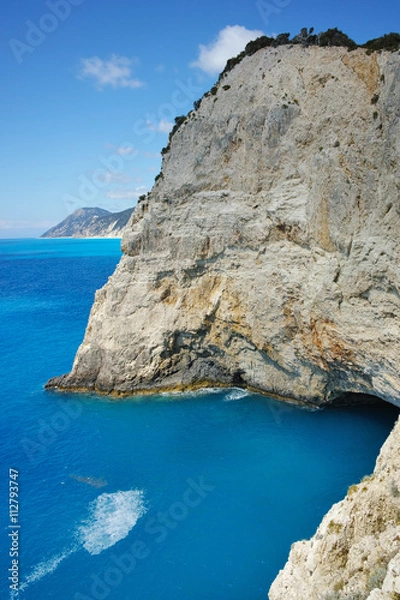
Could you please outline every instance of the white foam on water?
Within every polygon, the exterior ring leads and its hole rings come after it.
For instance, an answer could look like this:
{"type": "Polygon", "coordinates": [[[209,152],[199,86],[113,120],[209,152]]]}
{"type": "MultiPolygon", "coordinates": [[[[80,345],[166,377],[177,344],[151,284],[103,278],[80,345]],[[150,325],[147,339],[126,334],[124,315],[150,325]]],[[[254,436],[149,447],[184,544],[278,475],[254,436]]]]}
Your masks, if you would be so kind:
{"type": "Polygon", "coordinates": [[[250,394],[251,393],[246,390],[239,388],[234,388],[225,396],[223,400],[227,402],[232,401],[238,400],[250,395],[250,394]]]}
{"type": "MultiPolygon", "coordinates": [[[[128,491],[120,491],[113,493],[103,493],[89,504],[89,517],[77,530],[78,543],[71,547],[36,565],[18,589],[23,592],[32,584],[55,571],[63,560],[77,551],[83,546],[90,554],[95,555],[112,546],[120,540],[126,537],[134,526],[139,518],[145,514],[144,492],[140,490],[132,490],[128,491]]],[[[11,594],[10,600],[16,600],[17,596],[11,594]]]]}
{"type": "Polygon", "coordinates": [[[146,508],[144,502],[144,493],[140,490],[132,490],[128,491],[120,491],[113,493],[103,493],[89,505],[90,514],[87,520],[79,527],[78,532],[79,539],[83,546],[90,554],[95,555],[110,547],[127,536],[138,520],[141,517],[145,514],[146,508]]]}
{"type": "Polygon", "coordinates": [[[29,585],[41,579],[45,576],[55,571],[63,560],[78,550],[78,545],[73,547],[65,550],[59,554],[54,556],[47,560],[43,561],[34,567],[32,571],[27,577],[24,582],[20,586],[20,591],[24,591],[29,585]]]}
{"type": "Polygon", "coordinates": [[[222,388],[220,387],[203,387],[193,390],[181,390],[175,391],[161,392],[158,394],[161,398],[166,399],[170,398],[176,400],[177,396],[179,398],[186,399],[194,397],[205,396],[220,393],[222,388]]]}

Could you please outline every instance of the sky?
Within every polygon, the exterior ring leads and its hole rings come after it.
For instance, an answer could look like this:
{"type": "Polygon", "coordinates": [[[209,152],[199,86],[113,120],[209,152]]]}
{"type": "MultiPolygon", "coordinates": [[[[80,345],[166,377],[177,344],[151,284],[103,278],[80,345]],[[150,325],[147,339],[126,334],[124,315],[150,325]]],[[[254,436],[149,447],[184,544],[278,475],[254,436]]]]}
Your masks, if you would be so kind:
{"type": "Polygon", "coordinates": [[[142,2],[133,0],[10,0],[3,3],[0,31],[1,56],[0,71],[1,158],[0,163],[0,238],[36,237],[82,206],[98,206],[115,212],[135,205],[139,196],[150,190],[161,167],[161,150],[166,144],[175,116],[187,114],[197,99],[214,84],[227,59],[238,54],[250,40],[264,34],[269,36],[284,32],[294,35],[303,27],[314,27],[316,33],[336,26],[359,43],[392,31],[400,31],[400,8],[398,0],[200,0],[142,2]]]}

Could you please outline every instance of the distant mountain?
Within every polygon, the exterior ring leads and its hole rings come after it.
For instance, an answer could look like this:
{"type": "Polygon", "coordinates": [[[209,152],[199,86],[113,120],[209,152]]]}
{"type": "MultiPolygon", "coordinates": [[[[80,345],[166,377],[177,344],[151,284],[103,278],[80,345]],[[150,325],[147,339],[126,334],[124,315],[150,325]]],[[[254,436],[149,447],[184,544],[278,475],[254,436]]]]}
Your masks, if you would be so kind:
{"type": "Polygon", "coordinates": [[[41,235],[42,238],[75,237],[73,238],[102,237],[121,237],[122,232],[128,221],[132,213],[133,208],[127,209],[123,211],[114,213],[98,207],[86,207],[78,209],[57,225],[53,227],[41,235]]]}

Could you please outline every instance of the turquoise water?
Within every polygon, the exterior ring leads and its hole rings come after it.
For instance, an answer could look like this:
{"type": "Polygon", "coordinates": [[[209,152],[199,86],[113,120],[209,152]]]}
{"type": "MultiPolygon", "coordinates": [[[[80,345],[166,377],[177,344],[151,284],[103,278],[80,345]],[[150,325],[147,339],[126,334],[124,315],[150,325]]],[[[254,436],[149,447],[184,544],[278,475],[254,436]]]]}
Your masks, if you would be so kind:
{"type": "Polygon", "coordinates": [[[118,240],[4,240],[0,242],[0,326],[2,411],[0,428],[1,460],[1,598],[97,600],[257,600],[266,599],[270,584],[284,564],[292,542],[312,535],[326,510],[346,493],[347,487],[372,470],[379,448],[393,425],[398,412],[387,404],[312,412],[239,390],[207,390],[199,393],[118,401],[95,397],[44,392],[43,385],[49,377],[68,371],[83,334],[95,290],[106,282],[120,257],[118,240]],[[18,529],[9,528],[9,468],[18,470],[18,529]],[[12,532],[17,531],[19,595],[9,590],[12,532]]]}

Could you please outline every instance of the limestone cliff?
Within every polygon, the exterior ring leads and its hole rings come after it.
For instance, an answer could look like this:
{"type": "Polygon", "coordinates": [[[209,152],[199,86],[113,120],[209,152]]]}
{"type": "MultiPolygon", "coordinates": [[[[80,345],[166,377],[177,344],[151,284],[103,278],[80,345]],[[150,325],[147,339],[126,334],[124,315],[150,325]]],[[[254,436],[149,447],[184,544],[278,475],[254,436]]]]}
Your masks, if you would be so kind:
{"type": "Polygon", "coordinates": [[[124,255],[109,283],[97,293],[85,336],[70,374],[50,381],[52,387],[122,393],[188,388],[208,384],[234,384],[321,405],[349,391],[374,394],[399,404],[400,308],[399,266],[400,212],[400,53],[367,54],[362,48],[349,53],[345,48],[283,47],[264,49],[244,59],[218,83],[173,135],[162,164],[162,171],[149,197],[138,204],[122,240],[124,255]]]}
{"type": "Polygon", "coordinates": [[[400,600],[400,425],[399,421],[381,450],[374,473],[349,489],[347,497],[341,502],[333,506],[323,520],[312,540],[295,543],[292,547],[288,563],[275,580],[268,596],[272,600],[400,600]]]}
{"type": "MultiPolygon", "coordinates": [[[[48,387],[126,394],[209,385],[240,385],[319,406],[337,400],[344,392],[369,393],[400,406],[400,53],[367,53],[362,48],[348,53],[344,48],[310,48],[283,46],[261,50],[237,64],[181,123],[164,154],[162,170],[150,195],[139,203],[122,238],[124,256],[106,286],[97,293],[83,343],[78,351],[71,373],[51,380],[48,387]]],[[[294,545],[288,564],[271,589],[271,600],[400,599],[399,463],[400,432],[398,424],[383,449],[374,476],[361,484],[325,518],[313,540],[294,545]]]]}

